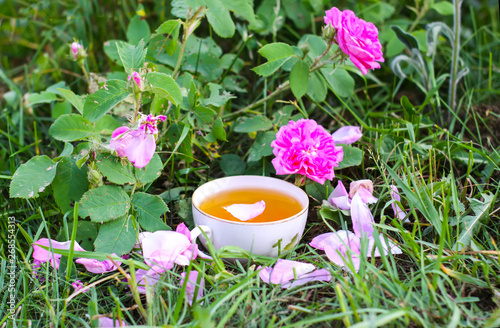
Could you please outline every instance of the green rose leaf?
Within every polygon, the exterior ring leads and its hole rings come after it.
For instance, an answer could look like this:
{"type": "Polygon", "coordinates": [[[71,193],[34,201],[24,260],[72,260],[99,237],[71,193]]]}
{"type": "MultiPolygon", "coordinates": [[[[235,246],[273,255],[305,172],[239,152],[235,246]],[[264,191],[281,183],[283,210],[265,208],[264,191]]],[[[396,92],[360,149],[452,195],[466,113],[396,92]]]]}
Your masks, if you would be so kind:
{"type": "Polygon", "coordinates": [[[170,101],[175,105],[182,103],[183,99],[182,93],[180,88],[173,78],[167,74],[155,72],[151,72],[146,77],[147,81],[151,84],[153,92],[158,95],[166,98],[170,101]]]}
{"type": "Polygon", "coordinates": [[[142,20],[140,16],[136,15],[131,20],[127,29],[126,35],[129,42],[134,45],[139,43],[139,41],[143,40],[147,42],[149,39],[151,34],[149,26],[146,20],[142,20]]]}
{"type": "Polygon", "coordinates": [[[81,115],[83,112],[83,107],[84,105],[82,99],[70,90],[69,89],[57,88],[57,90],[61,96],[71,103],[78,111],[81,115]]]}
{"type": "Polygon", "coordinates": [[[63,212],[70,211],[72,202],[79,201],[84,193],[88,190],[87,166],[83,166],[80,170],[76,164],[76,157],[64,157],[59,163],[57,167],[57,172],[52,184],[55,201],[63,212]]]}
{"type": "Polygon", "coordinates": [[[244,133],[248,133],[258,131],[266,131],[272,128],[272,122],[267,117],[260,115],[256,116],[239,118],[236,125],[234,129],[235,132],[244,133]]]}
{"type": "Polygon", "coordinates": [[[293,93],[297,99],[301,98],[308,90],[309,67],[305,61],[300,60],[295,63],[292,69],[290,75],[290,86],[293,93]]]}
{"type": "Polygon", "coordinates": [[[92,122],[96,122],[106,114],[111,109],[128,96],[127,85],[126,81],[114,80],[108,80],[93,94],[88,95],[85,102],[83,110],[83,117],[92,122]]]}
{"type": "Polygon", "coordinates": [[[221,157],[220,162],[220,166],[222,170],[225,174],[227,176],[241,175],[245,172],[246,166],[245,162],[237,155],[233,154],[222,154],[221,157]]]}
{"type": "Polygon", "coordinates": [[[55,139],[68,142],[77,140],[85,138],[93,134],[94,129],[91,122],[86,119],[78,114],[67,114],[59,117],[50,127],[49,132],[55,139]]]}
{"type": "Polygon", "coordinates": [[[144,167],[139,169],[140,168],[135,168],[135,178],[139,183],[144,184],[152,182],[156,180],[161,174],[163,168],[163,164],[159,156],[156,152],[152,158],[150,162],[144,167]]]}
{"type": "Polygon", "coordinates": [[[126,73],[130,75],[133,71],[137,71],[143,67],[147,51],[144,47],[145,45],[143,40],[140,40],[137,45],[134,45],[123,42],[117,42],[116,45],[118,55],[124,68],[126,73]]]}
{"type": "Polygon", "coordinates": [[[346,145],[339,145],[343,147],[343,160],[339,163],[339,167],[335,168],[337,169],[341,169],[353,166],[357,166],[360,165],[364,154],[362,150],[358,148],[346,145]]]}
{"type": "Polygon", "coordinates": [[[277,70],[288,60],[295,55],[295,51],[290,45],[283,43],[272,43],[264,46],[258,51],[260,54],[268,60],[268,62],[252,69],[256,73],[261,76],[269,76],[277,70]]]}
{"type": "Polygon", "coordinates": [[[263,157],[271,155],[273,153],[273,149],[271,146],[271,142],[276,139],[276,133],[272,131],[267,132],[259,134],[256,139],[250,150],[248,158],[248,162],[258,161],[263,157]]]}
{"type": "Polygon", "coordinates": [[[105,185],[88,191],[83,195],[80,201],[80,216],[84,218],[90,216],[92,222],[104,222],[112,220],[125,215],[128,211],[130,207],[130,199],[128,195],[121,187],[105,185]]]}
{"type": "Polygon", "coordinates": [[[96,165],[100,172],[111,182],[118,184],[125,184],[127,183],[132,184],[136,182],[134,174],[132,165],[127,161],[125,165],[121,159],[116,157],[112,155],[101,155],[97,156],[96,165]]]}
{"type": "Polygon", "coordinates": [[[123,216],[115,220],[102,224],[96,239],[94,243],[96,252],[100,252],[110,254],[114,253],[119,256],[129,253],[132,249],[136,242],[136,232],[133,226],[132,220],[128,219],[127,216],[123,216]]]}
{"type": "Polygon", "coordinates": [[[131,202],[134,209],[136,210],[138,219],[141,226],[145,230],[153,232],[159,230],[170,230],[172,229],[161,220],[161,215],[168,211],[168,207],[164,202],[159,196],[147,194],[147,193],[140,192],[133,195],[131,202]]]}
{"type": "Polygon", "coordinates": [[[56,174],[56,168],[59,163],[54,163],[50,158],[44,155],[45,156],[36,156],[20,166],[13,175],[10,185],[10,198],[33,198],[38,196],[45,188],[51,184],[56,174]]]}

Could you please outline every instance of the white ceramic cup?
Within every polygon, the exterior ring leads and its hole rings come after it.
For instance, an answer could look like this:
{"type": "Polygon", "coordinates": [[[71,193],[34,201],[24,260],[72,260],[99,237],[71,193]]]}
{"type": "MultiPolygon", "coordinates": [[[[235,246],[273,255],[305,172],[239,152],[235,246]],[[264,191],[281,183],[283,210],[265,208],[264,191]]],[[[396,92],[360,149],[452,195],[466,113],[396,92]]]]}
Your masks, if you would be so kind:
{"type": "Polygon", "coordinates": [[[196,227],[191,234],[192,241],[199,237],[202,243],[206,248],[206,241],[201,231],[202,229],[216,249],[226,246],[237,246],[256,255],[275,257],[294,246],[301,238],[304,231],[308,213],[309,200],[307,194],[297,186],[279,179],[262,176],[232,176],[213,180],[204,184],[195,190],[192,199],[192,206],[194,222],[196,227]],[[244,189],[242,188],[257,189],[255,188],[272,190],[296,199],[302,207],[301,211],[295,215],[278,221],[264,222],[238,222],[226,220],[207,214],[200,209],[200,205],[208,198],[218,193],[234,189],[244,189]]]}

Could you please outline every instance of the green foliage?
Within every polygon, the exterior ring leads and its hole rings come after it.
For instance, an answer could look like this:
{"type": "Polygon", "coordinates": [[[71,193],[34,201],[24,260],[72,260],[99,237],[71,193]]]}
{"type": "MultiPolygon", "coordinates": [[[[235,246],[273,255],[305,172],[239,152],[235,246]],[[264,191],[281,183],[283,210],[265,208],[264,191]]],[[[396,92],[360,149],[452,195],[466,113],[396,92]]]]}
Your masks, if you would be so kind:
{"type": "Polygon", "coordinates": [[[120,256],[127,253],[132,249],[136,242],[136,237],[137,235],[132,222],[127,216],[122,216],[112,221],[102,224],[99,230],[99,233],[96,238],[94,243],[96,252],[100,252],[104,253],[113,254],[120,256]]]}
{"type": "Polygon", "coordinates": [[[20,166],[13,176],[10,185],[9,193],[11,198],[32,198],[36,197],[50,185],[56,174],[56,170],[58,163],[55,163],[46,156],[35,156],[26,163],[20,166]]]}
{"type": "Polygon", "coordinates": [[[90,216],[91,220],[94,222],[103,222],[110,221],[123,216],[127,213],[130,207],[130,198],[126,192],[121,188],[117,186],[103,186],[87,191],[82,197],[80,201],[80,210],[79,214],[83,218],[90,216]]]}
{"type": "Polygon", "coordinates": [[[143,229],[153,232],[159,230],[170,230],[170,228],[161,220],[161,216],[168,211],[168,207],[160,197],[155,195],[151,195],[146,193],[135,193],[131,199],[131,203],[133,207],[137,213],[137,217],[140,224],[143,229]]]}
{"type": "Polygon", "coordinates": [[[105,114],[120,102],[126,98],[129,94],[126,88],[126,82],[118,80],[109,80],[99,87],[99,89],[93,94],[88,95],[85,101],[83,109],[83,117],[91,122],[95,122],[102,118],[105,114]]]}
{"type": "Polygon", "coordinates": [[[69,141],[73,141],[85,138],[90,136],[93,132],[93,128],[92,123],[80,115],[76,114],[68,114],[58,117],[57,120],[50,126],[49,132],[55,139],[68,142],[69,141]]]}
{"type": "MultiPolygon", "coordinates": [[[[498,132],[498,46],[500,42],[497,7],[478,2],[461,6],[461,32],[453,28],[457,1],[418,1],[410,3],[372,1],[336,3],[340,10],[349,10],[377,27],[385,61],[364,76],[335,42],[329,44],[321,34],[324,13],[332,4],[322,0],[253,1],[185,0],[141,2],[137,9],[131,1],[65,1],[3,2],[1,6],[1,59],[0,182],[3,186],[1,227],[5,241],[16,240],[15,325],[50,326],[96,326],[96,317],[120,317],[132,325],[280,327],[345,326],[497,327],[500,319],[495,300],[498,279],[498,206],[500,143],[498,132]],[[298,288],[286,289],[262,283],[257,267],[273,265],[276,259],[257,257],[234,247],[207,251],[214,261],[196,258],[188,267],[178,266],[162,274],[154,294],[142,297],[125,283],[123,274],[117,271],[99,276],[84,273],[72,261],[81,256],[107,261],[109,254],[129,254],[140,232],[166,230],[184,222],[192,229],[191,195],[201,183],[223,176],[250,174],[274,176],[272,143],[279,128],[298,118],[312,118],[330,132],[348,124],[362,127],[363,141],[343,148],[345,158],[335,170],[336,179],[323,185],[308,180],[304,188],[311,200],[305,235],[285,257],[327,269],[333,277],[332,283],[312,282],[298,288]],[[334,230],[349,229],[350,219],[325,201],[340,179],[345,185],[360,179],[372,179],[378,203],[369,205],[375,220],[376,232],[399,246],[404,254],[361,259],[360,271],[349,275],[320,252],[307,245],[314,236],[334,230]],[[155,154],[145,168],[134,168],[127,157],[119,158],[109,146],[112,132],[123,125],[137,132],[148,114],[167,116],[166,122],[158,122],[155,154]],[[65,241],[72,238],[89,252],[56,251],[63,257],[58,271],[43,263],[35,280],[32,270],[32,241],[45,237],[65,241]],[[204,297],[188,307],[178,275],[196,269],[205,280],[204,297]],[[391,208],[390,185],[397,186],[402,200],[396,204],[404,211],[409,222],[399,222],[391,208]],[[88,55],[75,61],[68,45],[77,40],[88,55]],[[134,70],[142,77],[143,87],[140,91],[127,78],[134,70]],[[86,293],[72,291],[72,278],[91,286],[86,293]],[[241,256],[256,266],[223,261],[241,256]],[[16,217],[13,226],[6,218],[16,217]]],[[[113,257],[128,275],[150,269],[136,251],[129,260],[113,257]]],[[[0,324],[9,326],[9,286],[0,307],[0,324]]],[[[9,282],[10,248],[4,247],[2,254],[2,279],[9,282]]]]}

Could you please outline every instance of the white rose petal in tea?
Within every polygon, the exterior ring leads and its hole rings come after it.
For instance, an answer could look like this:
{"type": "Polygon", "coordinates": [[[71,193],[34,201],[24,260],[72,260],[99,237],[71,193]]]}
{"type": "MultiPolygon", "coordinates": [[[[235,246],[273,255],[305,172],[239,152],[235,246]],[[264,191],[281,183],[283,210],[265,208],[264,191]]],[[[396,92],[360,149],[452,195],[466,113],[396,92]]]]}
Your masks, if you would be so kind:
{"type": "Polygon", "coordinates": [[[227,211],[236,218],[242,221],[247,221],[256,217],[260,215],[264,212],[266,204],[263,200],[260,201],[253,204],[235,204],[228,206],[222,207],[227,211]]]}

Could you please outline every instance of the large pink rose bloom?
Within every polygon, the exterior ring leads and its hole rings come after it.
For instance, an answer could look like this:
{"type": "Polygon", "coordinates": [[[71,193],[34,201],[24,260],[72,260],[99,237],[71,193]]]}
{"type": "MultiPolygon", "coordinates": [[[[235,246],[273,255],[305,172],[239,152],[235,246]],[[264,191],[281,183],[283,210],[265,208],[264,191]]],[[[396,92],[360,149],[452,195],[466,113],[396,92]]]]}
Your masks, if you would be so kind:
{"type": "Polygon", "coordinates": [[[336,146],[332,135],[314,121],[309,119],[301,119],[296,122],[290,121],[288,125],[281,127],[276,136],[276,139],[270,144],[273,148],[273,154],[277,157],[271,161],[278,175],[293,174],[301,174],[319,183],[323,184],[327,179],[331,181],[334,177],[334,167],[338,167],[343,158],[343,152],[342,147],[336,146]]]}
{"type": "Polygon", "coordinates": [[[362,74],[366,75],[369,69],[381,68],[379,62],[384,62],[381,44],[378,39],[378,30],[373,23],[365,21],[359,18],[350,10],[341,11],[335,7],[325,12],[324,23],[333,26],[336,30],[335,41],[343,52],[348,55],[352,62],[360,69],[362,74]]]}

